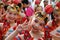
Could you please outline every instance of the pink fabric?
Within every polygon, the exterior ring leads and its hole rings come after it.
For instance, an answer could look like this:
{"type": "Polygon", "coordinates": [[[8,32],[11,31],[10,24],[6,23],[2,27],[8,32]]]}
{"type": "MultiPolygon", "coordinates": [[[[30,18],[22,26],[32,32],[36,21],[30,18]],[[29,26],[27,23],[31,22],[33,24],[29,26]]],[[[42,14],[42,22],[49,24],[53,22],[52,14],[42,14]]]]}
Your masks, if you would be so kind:
{"type": "Polygon", "coordinates": [[[30,7],[28,7],[25,13],[27,17],[28,16],[29,17],[33,15],[34,14],[34,10],[30,7]]]}

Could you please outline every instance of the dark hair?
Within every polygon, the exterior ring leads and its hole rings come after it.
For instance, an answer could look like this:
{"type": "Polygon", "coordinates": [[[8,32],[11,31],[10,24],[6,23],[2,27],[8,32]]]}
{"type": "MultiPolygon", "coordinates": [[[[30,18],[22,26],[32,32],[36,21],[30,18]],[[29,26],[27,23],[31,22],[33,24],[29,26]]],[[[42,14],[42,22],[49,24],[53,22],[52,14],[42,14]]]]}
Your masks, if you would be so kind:
{"type": "Polygon", "coordinates": [[[48,20],[47,16],[44,20],[45,22],[46,25],[48,21],[48,20]]]}
{"type": "Polygon", "coordinates": [[[54,19],[54,16],[52,11],[51,15],[51,19],[54,19]]]}
{"type": "Polygon", "coordinates": [[[8,5],[6,5],[5,4],[4,9],[7,10],[8,5]]]}
{"type": "Polygon", "coordinates": [[[22,0],[22,3],[25,4],[29,4],[29,1],[27,0],[22,0]]]}
{"type": "Polygon", "coordinates": [[[45,0],[43,1],[47,3],[49,1],[45,1],[45,0]]]}
{"type": "Polygon", "coordinates": [[[21,3],[18,3],[17,6],[19,6],[20,9],[22,7],[21,3]]]}
{"type": "Polygon", "coordinates": [[[42,12],[37,12],[38,16],[38,17],[42,17],[44,16],[40,13],[42,12]]]}

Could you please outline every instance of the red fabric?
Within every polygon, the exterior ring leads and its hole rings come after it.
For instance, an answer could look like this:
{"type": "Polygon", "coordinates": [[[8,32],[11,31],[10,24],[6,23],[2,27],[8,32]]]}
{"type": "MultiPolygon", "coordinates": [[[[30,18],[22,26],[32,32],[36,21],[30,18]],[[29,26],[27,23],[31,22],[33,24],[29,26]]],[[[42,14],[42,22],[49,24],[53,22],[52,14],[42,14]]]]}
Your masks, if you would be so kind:
{"type": "Polygon", "coordinates": [[[2,34],[2,30],[0,30],[0,40],[2,40],[2,36],[3,38],[2,34]]]}
{"type": "MultiPolygon", "coordinates": [[[[17,20],[17,25],[24,23],[25,20],[27,20],[27,18],[23,17],[21,21],[19,20],[17,20]]],[[[16,25],[13,29],[15,30],[16,29],[16,25]]]]}
{"type": "Polygon", "coordinates": [[[33,40],[33,39],[30,34],[28,30],[24,30],[23,32],[22,30],[22,34],[24,34],[24,39],[27,40],[33,40]]]}
{"type": "Polygon", "coordinates": [[[16,38],[16,37],[12,39],[14,40],[19,40],[16,38]]]}
{"type": "Polygon", "coordinates": [[[20,20],[17,20],[17,25],[22,23],[21,22],[20,20]]]}
{"type": "Polygon", "coordinates": [[[56,5],[59,9],[60,7],[60,2],[57,2],[56,5]]]}
{"type": "Polygon", "coordinates": [[[48,14],[52,13],[53,11],[53,9],[52,5],[47,5],[45,8],[45,12],[48,14]]]}
{"type": "Polygon", "coordinates": [[[58,27],[54,20],[52,22],[52,26],[50,28],[49,25],[48,26],[47,24],[48,28],[44,28],[45,32],[44,30],[44,40],[47,38],[52,38],[52,35],[51,37],[50,32],[54,30],[58,27]],[[46,31],[48,31],[48,35],[47,36],[46,31]]]}
{"type": "Polygon", "coordinates": [[[10,28],[9,23],[5,23],[4,21],[3,28],[4,29],[0,30],[0,40],[2,40],[3,36],[5,35],[9,28],[10,28]]]}
{"type": "Polygon", "coordinates": [[[13,0],[13,3],[17,4],[20,3],[20,0],[13,0]]]}
{"type": "Polygon", "coordinates": [[[35,3],[36,4],[40,4],[40,0],[36,0],[35,3]]]}
{"type": "Polygon", "coordinates": [[[26,22],[24,21],[28,19],[25,17],[23,17],[21,21],[21,23],[22,23],[26,22]]]}
{"type": "MultiPolygon", "coordinates": [[[[3,30],[5,30],[3,29],[1,30],[0,31],[0,40],[2,40],[4,34],[3,30]]],[[[0,20],[0,23],[4,23],[6,20],[5,16],[1,22],[0,20]]],[[[3,27],[4,27],[4,26],[3,25],[3,27]]]]}
{"type": "Polygon", "coordinates": [[[10,24],[6,22],[4,22],[3,29],[2,31],[3,33],[4,36],[10,27],[10,24]]]}
{"type": "Polygon", "coordinates": [[[16,28],[17,27],[13,27],[14,31],[16,28]]]}
{"type": "Polygon", "coordinates": [[[26,40],[31,39],[29,38],[30,36],[29,32],[25,32],[24,35],[24,39],[26,40]]]}
{"type": "Polygon", "coordinates": [[[0,23],[3,23],[1,21],[0,19],[0,23]]]}
{"type": "Polygon", "coordinates": [[[42,39],[37,39],[40,40],[42,39]]]}
{"type": "Polygon", "coordinates": [[[45,28],[44,31],[44,38],[43,39],[45,40],[53,37],[50,35],[50,29],[49,28],[45,28]]]}
{"type": "Polygon", "coordinates": [[[20,24],[24,23],[25,19],[26,20],[28,19],[26,17],[22,17],[21,20],[17,20],[16,23],[17,21],[17,25],[20,24]]]}
{"type": "Polygon", "coordinates": [[[50,32],[56,29],[58,26],[53,19],[52,23],[52,27],[50,27],[50,32]]]}

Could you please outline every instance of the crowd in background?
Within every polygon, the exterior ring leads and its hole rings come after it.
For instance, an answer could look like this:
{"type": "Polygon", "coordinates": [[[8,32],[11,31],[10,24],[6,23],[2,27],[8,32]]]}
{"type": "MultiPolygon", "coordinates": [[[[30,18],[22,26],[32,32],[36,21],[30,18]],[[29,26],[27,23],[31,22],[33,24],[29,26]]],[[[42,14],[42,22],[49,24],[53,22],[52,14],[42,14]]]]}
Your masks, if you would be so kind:
{"type": "Polygon", "coordinates": [[[0,40],[60,40],[60,0],[0,0],[0,40]]]}

